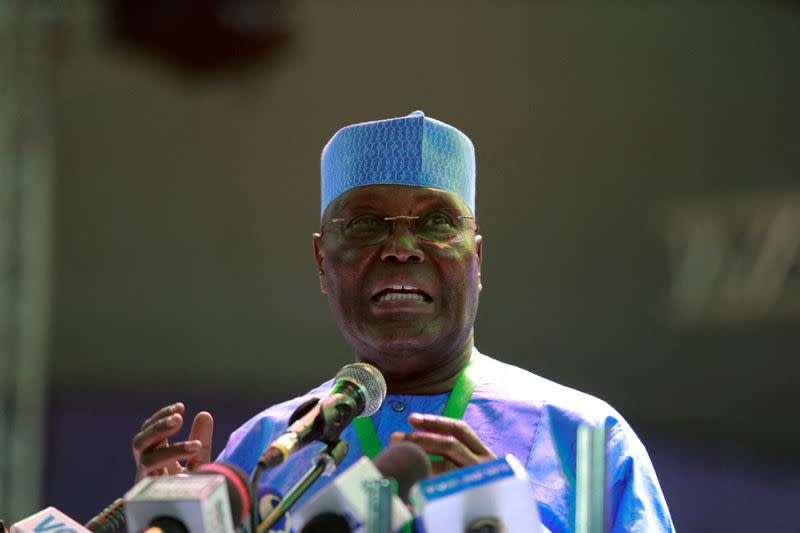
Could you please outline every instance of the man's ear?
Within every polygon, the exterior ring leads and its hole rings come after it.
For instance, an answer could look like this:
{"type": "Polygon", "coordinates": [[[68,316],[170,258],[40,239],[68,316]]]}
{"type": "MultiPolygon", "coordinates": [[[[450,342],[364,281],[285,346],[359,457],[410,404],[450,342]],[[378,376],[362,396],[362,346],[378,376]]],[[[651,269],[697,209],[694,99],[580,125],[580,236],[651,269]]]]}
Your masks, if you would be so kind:
{"type": "Polygon", "coordinates": [[[320,289],[323,294],[326,294],[324,264],[324,252],[322,251],[321,234],[315,232],[312,236],[313,249],[315,260],[317,264],[319,276],[320,289]]]}
{"type": "Polygon", "coordinates": [[[478,275],[478,287],[479,293],[482,289],[481,276],[481,269],[483,253],[482,250],[483,244],[483,240],[482,235],[478,234],[475,237],[476,254],[478,266],[477,277],[478,275]]]}

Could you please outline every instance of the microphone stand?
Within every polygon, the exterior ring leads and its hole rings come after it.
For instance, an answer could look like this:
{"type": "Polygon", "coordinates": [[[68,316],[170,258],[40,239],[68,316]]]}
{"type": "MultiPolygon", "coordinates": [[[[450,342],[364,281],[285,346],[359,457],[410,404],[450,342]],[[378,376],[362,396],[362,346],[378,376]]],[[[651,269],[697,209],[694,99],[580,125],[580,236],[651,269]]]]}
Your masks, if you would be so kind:
{"type": "Polygon", "coordinates": [[[347,453],[349,446],[346,440],[337,440],[325,447],[315,458],[314,464],[298,482],[293,486],[253,533],[266,533],[310,487],[323,473],[330,474],[342,461],[347,453]]]}
{"type": "MultiPolygon", "coordinates": [[[[258,521],[258,483],[261,477],[266,470],[271,467],[263,460],[263,456],[258,462],[256,467],[251,475],[250,484],[250,498],[251,502],[250,519],[250,533],[256,533],[258,521]]],[[[312,410],[320,401],[318,398],[310,398],[296,409],[289,419],[288,425],[290,426],[297,420],[312,410]]]]}

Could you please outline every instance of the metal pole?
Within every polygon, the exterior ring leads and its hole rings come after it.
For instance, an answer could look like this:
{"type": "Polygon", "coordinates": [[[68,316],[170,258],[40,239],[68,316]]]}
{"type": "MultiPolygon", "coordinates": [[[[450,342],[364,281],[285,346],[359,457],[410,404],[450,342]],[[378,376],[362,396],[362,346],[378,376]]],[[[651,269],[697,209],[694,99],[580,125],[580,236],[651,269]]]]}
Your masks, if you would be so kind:
{"type": "Polygon", "coordinates": [[[51,218],[53,159],[51,118],[52,58],[48,40],[54,12],[50,1],[6,0],[0,4],[0,148],[0,507],[12,522],[40,508],[44,431],[43,417],[46,398],[46,372],[50,292],[51,218]]]}

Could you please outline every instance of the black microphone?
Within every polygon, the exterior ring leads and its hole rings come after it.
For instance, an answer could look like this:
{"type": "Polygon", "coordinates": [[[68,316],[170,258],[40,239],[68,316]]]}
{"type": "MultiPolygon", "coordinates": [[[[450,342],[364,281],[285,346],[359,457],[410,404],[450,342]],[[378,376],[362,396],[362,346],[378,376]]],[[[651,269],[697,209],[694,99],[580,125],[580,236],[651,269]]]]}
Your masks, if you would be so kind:
{"type": "Polygon", "coordinates": [[[266,468],[277,466],[287,460],[289,456],[311,442],[317,440],[330,444],[338,440],[341,431],[357,417],[370,416],[378,410],[386,395],[386,386],[385,379],[377,368],[365,363],[355,363],[344,366],[335,376],[333,386],[326,396],[314,404],[305,404],[299,409],[300,415],[279,438],[272,442],[264,452],[258,462],[259,467],[266,468]]]}
{"type": "Polygon", "coordinates": [[[426,452],[418,445],[412,442],[401,441],[392,444],[375,457],[374,462],[375,466],[384,478],[393,478],[397,483],[397,495],[408,505],[410,489],[416,482],[430,478],[432,474],[432,465],[426,452]]]}
{"type": "Polygon", "coordinates": [[[124,506],[124,498],[119,498],[85,524],[86,529],[94,533],[114,533],[123,529],[126,524],[124,506]]]}
{"type": "Polygon", "coordinates": [[[330,512],[317,515],[304,525],[299,533],[353,533],[345,517],[340,514],[330,512]]]}

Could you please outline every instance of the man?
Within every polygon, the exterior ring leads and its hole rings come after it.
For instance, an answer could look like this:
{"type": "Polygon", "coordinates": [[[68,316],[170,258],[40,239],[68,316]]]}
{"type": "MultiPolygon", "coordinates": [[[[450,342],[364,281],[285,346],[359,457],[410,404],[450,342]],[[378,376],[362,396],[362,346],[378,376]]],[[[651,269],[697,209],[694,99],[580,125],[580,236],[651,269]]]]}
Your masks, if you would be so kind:
{"type": "MultiPolygon", "coordinates": [[[[435,463],[436,472],[467,466],[511,453],[526,466],[544,526],[554,533],[570,531],[574,528],[576,431],[581,423],[604,425],[607,435],[609,519],[612,531],[673,531],[669,513],[647,453],[627,423],[606,403],[481,354],[473,345],[473,329],[481,286],[482,240],[474,212],[474,149],[468,137],[453,127],[415,112],[406,117],[352,125],[337,132],[322,151],[322,210],[320,231],[312,237],[321,288],[356,359],[377,366],[386,378],[389,392],[379,412],[342,432],[351,449],[339,469],[340,473],[365,453],[371,456],[392,440],[409,440],[445,460],[435,463]]],[[[196,415],[188,442],[170,444],[168,440],[182,425],[183,404],[175,404],[159,411],[145,423],[133,443],[138,476],[181,471],[181,459],[189,470],[210,460],[212,418],[207,412],[196,415]]],[[[285,430],[290,414],[306,399],[326,393],[330,381],[300,397],[272,407],[254,417],[233,434],[218,460],[235,463],[251,473],[262,450],[285,430]]],[[[302,475],[319,447],[309,446],[263,477],[259,491],[260,505],[264,514],[302,475]]],[[[324,479],[307,496],[325,485],[324,479]]]]}

